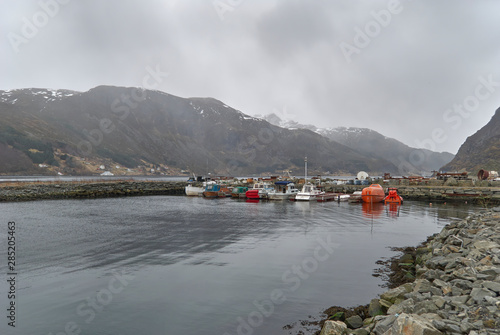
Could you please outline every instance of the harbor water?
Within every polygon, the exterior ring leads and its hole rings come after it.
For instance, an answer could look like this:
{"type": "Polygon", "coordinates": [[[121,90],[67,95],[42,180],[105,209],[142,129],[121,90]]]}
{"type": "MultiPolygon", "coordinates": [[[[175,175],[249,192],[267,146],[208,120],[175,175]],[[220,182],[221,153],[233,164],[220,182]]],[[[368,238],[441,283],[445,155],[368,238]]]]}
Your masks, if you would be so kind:
{"type": "Polygon", "coordinates": [[[126,335],[139,334],[164,335],[289,334],[290,330],[282,327],[315,315],[333,305],[348,307],[367,303],[384,291],[382,279],[372,275],[377,266],[376,261],[396,254],[390,247],[415,246],[450,222],[464,217],[478,208],[464,204],[433,204],[409,201],[398,207],[379,206],[373,207],[347,203],[251,202],[235,200],[177,196],[149,196],[144,197],[0,203],[2,226],[0,233],[3,276],[7,276],[7,222],[16,222],[16,328],[9,326],[7,316],[9,283],[5,280],[0,281],[0,290],[3,313],[0,334],[53,334],[126,335]]]}

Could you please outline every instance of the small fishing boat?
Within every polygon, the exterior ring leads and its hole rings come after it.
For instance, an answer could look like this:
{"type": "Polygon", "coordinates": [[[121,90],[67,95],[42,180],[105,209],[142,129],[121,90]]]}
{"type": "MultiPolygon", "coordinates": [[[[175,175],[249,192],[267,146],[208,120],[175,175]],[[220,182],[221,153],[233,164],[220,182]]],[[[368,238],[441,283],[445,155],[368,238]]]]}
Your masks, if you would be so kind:
{"type": "Polygon", "coordinates": [[[323,193],[324,195],[324,192],[323,192],[317,188],[314,184],[308,182],[308,183],[304,184],[301,191],[296,194],[295,199],[297,201],[315,201],[317,200],[317,196],[323,193]]]}
{"type": "Polygon", "coordinates": [[[268,193],[274,189],[273,185],[266,182],[262,182],[258,183],[255,183],[252,189],[248,190],[245,194],[248,199],[267,199],[268,197],[268,193]]]}
{"type": "Polygon", "coordinates": [[[403,198],[397,193],[397,189],[395,188],[389,188],[389,192],[387,196],[385,197],[384,202],[386,204],[402,204],[403,202],[403,198]]]}
{"type": "Polygon", "coordinates": [[[202,194],[205,190],[205,188],[200,186],[194,186],[191,184],[187,184],[189,185],[185,186],[185,194],[188,196],[201,196],[202,194]]]}
{"type": "Polygon", "coordinates": [[[385,198],[385,193],[382,187],[378,184],[373,184],[368,187],[364,188],[362,191],[362,195],[361,195],[363,202],[368,203],[374,203],[383,202],[385,198]]]}
{"type": "Polygon", "coordinates": [[[204,192],[203,191],[203,196],[207,198],[221,198],[231,196],[231,192],[228,188],[222,187],[218,184],[212,183],[214,184],[207,184],[207,185],[204,192]]]}
{"type": "Polygon", "coordinates": [[[268,199],[271,200],[288,200],[296,195],[299,191],[295,186],[294,182],[288,181],[279,181],[275,182],[275,187],[274,189],[269,191],[268,194],[268,199]]]}
{"type": "Polygon", "coordinates": [[[236,187],[234,187],[231,194],[232,198],[246,198],[246,192],[248,191],[248,187],[238,186],[236,187]]]}
{"type": "Polygon", "coordinates": [[[362,191],[356,191],[351,194],[349,199],[347,200],[352,203],[357,203],[362,202],[362,191]]]}

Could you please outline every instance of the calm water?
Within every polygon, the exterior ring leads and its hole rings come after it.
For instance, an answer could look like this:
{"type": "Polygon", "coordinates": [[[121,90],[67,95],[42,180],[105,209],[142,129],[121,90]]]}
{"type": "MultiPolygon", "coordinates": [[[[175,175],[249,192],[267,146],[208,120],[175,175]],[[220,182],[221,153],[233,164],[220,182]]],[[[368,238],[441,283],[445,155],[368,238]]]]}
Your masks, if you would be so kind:
{"type": "Polygon", "coordinates": [[[388,246],[404,246],[417,244],[452,220],[465,217],[474,207],[407,202],[399,210],[391,211],[389,207],[365,208],[360,204],[338,203],[252,203],[227,199],[209,199],[166,196],[90,200],[76,200],[0,203],[2,278],[7,274],[6,257],[7,221],[16,221],[17,251],[17,318],[15,331],[7,326],[7,280],[0,281],[1,321],[0,334],[72,334],[72,329],[81,330],[80,334],[98,335],[167,334],[198,335],[251,334],[289,334],[281,327],[315,314],[332,305],[350,306],[367,303],[383,290],[381,280],[371,275],[378,259],[394,255],[388,246]]]}

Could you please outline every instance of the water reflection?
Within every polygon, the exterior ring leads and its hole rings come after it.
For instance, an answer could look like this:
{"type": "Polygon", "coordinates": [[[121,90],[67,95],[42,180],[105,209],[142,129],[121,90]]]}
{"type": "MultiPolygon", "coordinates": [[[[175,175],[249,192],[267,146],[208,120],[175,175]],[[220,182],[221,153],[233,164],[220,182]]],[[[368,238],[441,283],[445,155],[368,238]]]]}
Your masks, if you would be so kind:
{"type": "Polygon", "coordinates": [[[380,218],[382,215],[384,211],[384,204],[382,203],[367,203],[363,202],[362,204],[362,208],[363,216],[369,218],[380,218]]]}

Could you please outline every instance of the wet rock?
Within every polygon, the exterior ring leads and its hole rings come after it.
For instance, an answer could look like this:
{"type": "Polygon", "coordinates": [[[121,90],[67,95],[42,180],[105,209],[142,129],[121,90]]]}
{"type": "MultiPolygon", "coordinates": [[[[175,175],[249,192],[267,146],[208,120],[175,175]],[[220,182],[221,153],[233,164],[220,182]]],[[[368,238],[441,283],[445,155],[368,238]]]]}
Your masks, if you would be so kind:
{"type": "Polygon", "coordinates": [[[361,328],[363,325],[363,320],[360,316],[356,315],[351,317],[350,317],[345,320],[345,324],[346,324],[348,328],[354,329],[361,328]]]}
{"type": "Polygon", "coordinates": [[[372,299],[370,303],[368,308],[368,312],[371,317],[374,317],[378,315],[383,315],[384,313],[384,312],[380,303],[379,304],[379,299],[372,299]]]}
{"type": "Polygon", "coordinates": [[[325,321],[325,322],[322,329],[320,333],[320,335],[342,335],[347,334],[347,328],[346,324],[340,321],[335,321],[327,320],[329,321],[325,321]]]}
{"type": "Polygon", "coordinates": [[[444,334],[434,327],[432,323],[428,320],[416,315],[402,314],[399,315],[390,329],[385,335],[409,334],[416,335],[439,335],[444,334]]]}
{"type": "Polygon", "coordinates": [[[388,315],[390,316],[379,316],[377,317],[378,319],[375,326],[372,331],[373,333],[377,335],[381,335],[385,333],[389,330],[396,319],[396,316],[392,315],[388,315]]]}
{"type": "Polygon", "coordinates": [[[396,299],[400,298],[404,298],[404,294],[408,293],[407,288],[403,286],[398,287],[390,290],[384,293],[380,296],[382,300],[383,299],[386,300],[392,303],[394,303],[396,299]]]}

